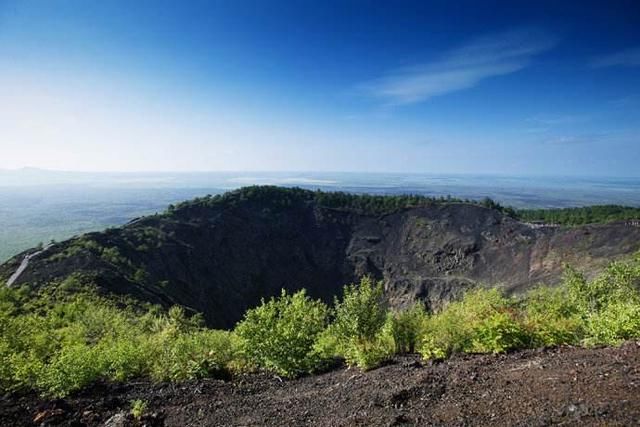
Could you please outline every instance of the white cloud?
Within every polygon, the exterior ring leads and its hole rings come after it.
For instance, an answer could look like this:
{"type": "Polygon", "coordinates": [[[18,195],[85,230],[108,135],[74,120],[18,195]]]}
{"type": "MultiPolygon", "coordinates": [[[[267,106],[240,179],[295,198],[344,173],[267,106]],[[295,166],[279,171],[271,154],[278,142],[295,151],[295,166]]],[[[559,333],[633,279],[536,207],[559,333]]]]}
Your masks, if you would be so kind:
{"type": "Polygon", "coordinates": [[[473,87],[481,81],[488,78],[513,73],[527,67],[534,56],[550,49],[555,45],[555,39],[546,33],[532,29],[513,31],[486,36],[450,51],[436,61],[394,71],[380,78],[361,85],[361,89],[368,95],[385,100],[389,105],[401,105],[421,102],[436,96],[473,87]]]}
{"type": "Polygon", "coordinates": [[[557,145],[595,144],[634,143],[640,140],[640,133],[634,130],[605,131],[594,133],[568,134],[561,134],[539,141],[544,144],[557,145]]]}
{"type": "Polygon", "coordinates": [[[603,140],[603,137],[600,135],[582,135],[578,136],[574,135],[568,136],[560,136],[546,140],[545,139],[544,143],[554,145],[570,145],[591,143],[595,142],[599,142],[603,140]]]}
{"type": "Polygon", "coordinates": [[[589,117],[585,115],[567,114],[562,114],[560,115],[540,115],[527,118],[527,122],[533,123],[539,125],[554,126],[565,125],[569,125],[588,120],[589,117]]]}
{"type": "Polygon", "coordinates": [[[602,68],[616,66],[640,66],[640,47],[635,47],[595,58],[591,62],[591,66],[595,68],[602,68]]]}

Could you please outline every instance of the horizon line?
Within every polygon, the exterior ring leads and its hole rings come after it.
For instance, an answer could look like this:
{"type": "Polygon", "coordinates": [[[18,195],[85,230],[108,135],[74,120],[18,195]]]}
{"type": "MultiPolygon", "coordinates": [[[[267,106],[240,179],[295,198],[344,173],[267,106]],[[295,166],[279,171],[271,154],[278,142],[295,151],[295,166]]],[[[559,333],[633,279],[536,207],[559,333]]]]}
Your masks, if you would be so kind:
{"type": "Polygon", "coordinates": [[[155,174],[174,174],[178,175],[187,174],[217,174],[246,173],[289,174],[299,174],[303,173],[312,174],[342,174],[387,175],[419,175],[442,176],[474,176],[497,177],[526,178],[591,178],[630,179],[640,179],[640,175],[636,176],[624,175],[592,175],[570,174],[514,174],[495,172],[439,172],[417,171],[372,171],[326,170],[284,170],[250,169],[243,170],[233,169],[207,170],[78,170],[45,168],[29,166],[24,166],[15,168],[0,168],[0,172],[7,172],[36,171],[52,173],[95,174],[120,174],[124,175],[155,174]]]}

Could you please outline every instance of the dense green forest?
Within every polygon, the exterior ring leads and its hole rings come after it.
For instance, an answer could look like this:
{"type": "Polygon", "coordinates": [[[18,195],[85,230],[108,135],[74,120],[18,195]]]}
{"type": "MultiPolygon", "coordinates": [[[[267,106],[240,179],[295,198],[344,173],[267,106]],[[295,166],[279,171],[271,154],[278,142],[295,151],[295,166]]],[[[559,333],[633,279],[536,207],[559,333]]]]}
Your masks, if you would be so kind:
{"type": "Polygon", "coordinates": [[[488,197],[480,200],[461,199],[449,196],[445,197],[432,197],[417,195],[374,195],[337,192],[310,191],[298,188],[288,188],[272,186],[250,186],[220,195],[198,198],[169,207],[168,213],[200,207],[216,207],[233,206],[245,202],[251,202],[270,207],[289,207],[298,203],[315,202],[320,206],[337,209],[348,209],[371,214],[384,214],[407,208],[449,203],[463,203],[477,205],[496,210],[516,219],[527,222],[541,222],[549,224],[570,226],[631,220],[640,220],[640,208],[614,205],[600,205],[583,207],[540,209],[516,209],[504,206],[488,197]]]}
{"type": "Polygon", "coordinates": [[[640,254],[631,260],[613,263],[593,280],[587,280],[578,272],[568,269],[561,286],[553,288],[540,287],[518,297],[506,297],[498,290],[476,289],[436,313],[429,313],[419,304],[402,311],[392,311],[386,305],[381,284],[364,277],[361,282],[345,286],[342,296],[330,306],[311,298],[302,290],[292,295],[285,292],[248,311],[232,331],[205,329],[200,315],[188,315],[178,306],[166,311],[130,300],[98,294],[87,279],[79,276],[41,288],[0,289],[0,387],[3,391],[36,390],[45,395],[62,396],[98,380],[121,381],[142,377],[163,381],[177,381],[206,377],[224,378],[261,368],[287,378],[325,370],[341,361],[367,371],[398,353],[418,351],[426,359],[443,359],[455,353],[498,353],[517,349],[561,345],[616,345],[623,341],[640,337],[640,254]]]}
{"type": "Polygon", "coordinates": [[[568,226],[631,220],[640,220],[640,208],[614,205],[599,205],[594,206],[554,209],[523,209],[516,211],[517,218],[526,222],[538,221],[550,224],[568,225],[568,226]]]}
{"type": "Polygon", "coordinates": [[[516,211],[511,208],[502,206],[488,197],[478,201],[467,199],[462,199],[449,196],[443,197],[432,197],[420,195],[381,195],[359,194],[340,192],[311,191],[295,187],[291,188],[274,186],[251,186],[213,196],[209,195],[169,206],[168,214],[201,207],[224,207],[235,206],[241,203],[253,203],[268,207],[289,207],[297,204],[313,202],[320,206],[329,208],[354,210],[359,212],[373,214],[381,214],[393,212],[402,209],[448,203],[464,203],[477,205],[501,211],[511,216],[515,216],[516,211]]]}

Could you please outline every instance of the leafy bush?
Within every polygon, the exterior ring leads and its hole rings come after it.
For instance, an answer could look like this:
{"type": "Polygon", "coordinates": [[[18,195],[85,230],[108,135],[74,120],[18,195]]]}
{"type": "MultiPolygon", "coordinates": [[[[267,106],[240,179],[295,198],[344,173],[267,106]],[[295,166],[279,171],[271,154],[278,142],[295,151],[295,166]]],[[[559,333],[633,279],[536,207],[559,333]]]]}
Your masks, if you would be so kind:
{"type": "Polygon", "coordinates": [[[353,284],[345,286],[342,300],[335,300],[335,319],[320,339],[316,348],[326,356],[336,356],[344,358],[349,366],[356,366],[366,370],[377,366],[392,355],[395,350],[395,345],[393,340],[392,323],[387,317],[388,311],[385,304],[383,294],[383,286],[381,282],[374,284],[370,277],[364,277],[359,284],[353,284]]]}
{"type": "Polygon", "coordinates": [[[233,369],[239,357],[240,344],[236,336],[230,332],[217,330],[199,330],[186,333],[181,333],[174,335],[164,333],[155,338],[153,343],[154,353],[158,356],[151,366],[151,377],[157,380],[172,381],[210,377],[221,378],[227,378],[233,369]]]}
{"type": "Polygon", "coordinates": [[[623,340],[640,336],[640,255],[630,262],[613,262],[599,275],[595,279],[588,281],[580,274],[572,270],[568,270],[565,281],[572,303],[578,308],[578,314],[583,321],[586,329],[584,340],[584,344],[617,344],[623,340]]]}
{"type": "Polygon", "coordinates": [[[529,336],[529,346],[534,347],[542,346],[542,347],[566,344],[577,344],[582,338],[584,334],[584,323],[580,316],[576,305],[572,303],[566,285],[557,288],[539,287],[527,293],[526,297],[522,300],[523,324],[529,336]]]}
{"type": "Polygon", "coordinates": [[[0,386],[3,390],[36,389],[47,395],[63,396],[99,379],[118,381],[149,375],[157,379],[181,380],[206,376],[228,376],[227,371],[241,365],[237,356],[239,347],[236,337],[230,332],[201,329],[201,318],[186,316],[182,308],[173,308],[163,315],[154,307],[143,313],[126,307],[118,307],[112,302],[88,292],[63,297],[55,292],[47,292],[25,301],[12,290],[0,293],[0,386]]]}
{"type": "Polygon", "coordinates": [[[637,302],[629,301],[616,301],[608,304],[601,310],[597,313],[592,314],[588,319],[587,326],[588,335],[585,344],[601,344],[616,345],[625,340],[640,337],[640,306],[637,302]]]}
{"type": "Polygon", "coordinates": [[[49,362],[38,367],[40,370],[37,375],[36,382],[37,387],[44,390],[49,394],[57,396],[63,396],[74,390],[79,389],[93,382],[101,377],[102,367],[104,360],[100,355],[96,348],[80,343],[74,343],[74,344],[62,346],[58,352],[53,356],[49,362]]]}
{"type": "Polygon", "coordinates": [[[487,290],[479,289],[467,293],[461,301],[451,303],[441,312],[430,317],[424,324],[422,345],[419,351],[427,359],[442,359],[455,352],[489,352],[498,353],[507,351],[511,349],[523,347],[527,341],[525,332],[517,320],[512,302],[506,298],[497,289],[487,290]]]}
{"type": "Polygon", "coordinates": [[[147,409],[147,402],[140,399],[136,399],[131,402],[131,411],[130,409],[131,414],[136,420],[140,420],[146,411],[147,409]]]}
{"type": "Polygon", "coordinates": [[[422,303],[417,303],[407,309],[398,311],[390,314],[391,332],[394,340],[396,353],[413,353],[419,345],[422,333],[423,325],[428,316],[422,303]]]}
{"type": "Polygon", "coordinates": [[[640,255],[628,262],[614,262],[593,280],[589,280],[571,268],[567,268],[563,282],[559,288],[538,288],[529,292],[518,302],[506,299],[496,290],[486,291],[482,290],[470,292],[459,302],[452,303],[441,312],[428,318],[422,331],[423,339],[420,351],[425,358],[443,358],[455,352],[501,352],[518,348],[567,344],[580,344],[587,345],[602,344],[615,345],[624,340],[640,337],[640,255]]]}
{"type": "Polygon", "coordinates": [[[63,396],[98,380],[123,381],[137,377],[174,381],[206,377],[225,377],[255,365],[288,377],[315,371],[334,356],[343,359],[349,364],[366,370],[377,366],[393,354],[417,350],[427,359],[444,358],[455,352],[502,352],[520,348],[569,344],[619,344],[622,340],[640,338],[640,255],[630,262],[614,262],[592,281],[572,269],[567,269],[563,283],[557,288],[537,288],[517,299],[507,298],[497,290],[476,290],[467,293],[461,301],[451,303],[439,313],[428,315],[420,304],[403,311],[390,313],[385,304],[382,285],[364,277],[358,284],[345,285],[343,299],[336,299],[332,313],[333,321],[327,326],[329,310],[323,303],[310,299],[303,290],[290,296],[286,292],[248,311],[234,332],[204,329],[202,315],[189,316],[182,307],[172,307],[169,311],[116,297],[104,298],[85,286],[91,278],[76,275],[36,291],[24,287],[19,289],[0,289],[0,387],[1,391],[34,390],[50,396],[63,396]]]}
{"type": "Polygon", "coordinates": [[[244,352],[249,360],[260,366],[284,376],[291,377],[312,371],[318,367],[321,361],[320,356],[314,349],[314,344],[318,336],[324,329],[326,325],[328,310],[324,303],[312,300],[306,295],[306,291],[302,290],[292,295],[283,290],[281,296],[262,303],[259,307],[247,311],[244,318],[237,326],[235,331],[243,341],[244,352]]]}
{"type": "Polygon", "coordinates": [[[101,257],[103,260],[112,264],[117,265],[126,264],[127,260],[120,252],[118,248],[114,246],[114,247],[103,248],[102,250],[101,257]]]}
{"type": "Polygon", "coordinates": [[[64,395],[100,378],[115,380],[123,380],[143,374],[147,356],[140,330],[136,326],[132,313],[119,309],[96,297],[88,294],[76,296],[72,301],[53,303],[46,307],[45,302],[36,300],[24,307],[35,309],[27,314],[14,316],[5,322],[0,340],[9,351],[1,355],[4,364],[12,367],[10,372],[3,373],[1,381],[4,389],[35,388],[53,395],[64,395]]]}

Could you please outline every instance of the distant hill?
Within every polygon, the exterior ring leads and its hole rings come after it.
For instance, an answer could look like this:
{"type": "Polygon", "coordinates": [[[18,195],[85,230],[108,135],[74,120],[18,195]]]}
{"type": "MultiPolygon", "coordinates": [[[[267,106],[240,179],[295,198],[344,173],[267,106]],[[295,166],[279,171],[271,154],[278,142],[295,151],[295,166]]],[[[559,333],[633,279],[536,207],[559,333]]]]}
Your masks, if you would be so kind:
{"type": "MultiPolygon", "coordinates": [[[[311,295],[329,301],[348,283],[365,274],[384,280],[386,294],[391,304],[400,307],[420,298],[432,309],[474,286],[501,286],[509,292],[517,292],[541,282],[552,284],[559,280],[566,262],[588,273],[596,271],[609,261],[640,250],[640,227],[624,221],[607,224],[562,227],[523,223],[516,219],[517,212],[486,201],[479,203],[451,199],[410,196],[362,196],[266,186],[245,188],[214,197],[209,196],[171,206],[165,213],[140,218],[122,227],[91,233],[59,243],[32,257],[13,285],[31,284],[38,286],[71,278],[94,283],[105,290],[164,305],[181,304],[203,313],[208,324],[215,327],[231,327],[248,308],[257,304],[261,298],[277,294],[282,287],[291,290],[306,287],[311,295]]],[[[6,281],[17,270],[28,250],[0,266],[0,279],[6,281]]]]}

